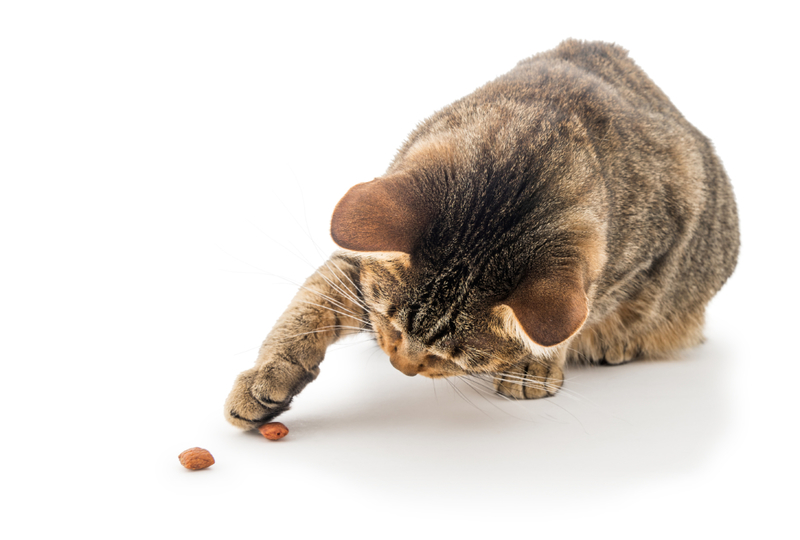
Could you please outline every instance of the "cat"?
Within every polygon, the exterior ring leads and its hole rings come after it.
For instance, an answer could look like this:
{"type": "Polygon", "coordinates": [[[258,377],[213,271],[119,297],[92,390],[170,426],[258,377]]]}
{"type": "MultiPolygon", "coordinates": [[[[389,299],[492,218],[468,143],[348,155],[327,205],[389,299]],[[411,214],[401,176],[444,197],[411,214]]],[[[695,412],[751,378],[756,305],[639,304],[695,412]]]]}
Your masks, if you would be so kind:
{"type": "Polygon", "coordinates": [[[432,115],[411,133],[382,177],[352,187],[336,205],[331,221],[331,237],[341,248],[307,280],[262,344],[255,366],[239,375],[225,404],[226,419],[239,428],[254,429],[287,409],[293,397],[317,376],[327,347],[349,333],[372,332],[393,366],[406,375],[436,378],[465,375],[491,376],[496,392],[513,399],[552,397],[561,387],[567,361],[615,365],[646,357],[659,357],[701,342],[705,307],[735,269],[739,247],[738,217],[731,184],[708,139],[684,119],[669,100],[618,45],[567,39],[556,48],[519,62],[513,70],[432,115]]]}

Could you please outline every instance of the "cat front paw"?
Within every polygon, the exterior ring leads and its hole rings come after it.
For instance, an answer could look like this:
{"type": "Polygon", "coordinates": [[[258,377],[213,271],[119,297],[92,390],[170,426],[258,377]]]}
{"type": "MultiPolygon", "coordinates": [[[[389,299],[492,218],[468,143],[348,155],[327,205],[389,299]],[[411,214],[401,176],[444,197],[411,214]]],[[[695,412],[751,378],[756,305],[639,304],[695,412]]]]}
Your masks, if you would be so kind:
{"type": "Polygon", "coordinates": [[[555,364],[548,364],[543,361],[532,361],[526,364],[521,364],[513,369],[506,372],[495,374],[494,379],[495,389],[499,394],[516,399],[537,399],[555,395],[563,383],[563,370],[555,364]]]}
{"type": "Polygon", "coordinates": [[[311,372],[307,371],[299,365],[287,362],[276,362],[250,369],[241,373],[237,378],[225,404],[225,418],[234,426],[247,430],[255,429],[287,410],[294,396],[318,375],[320,369],[316,368],[311,372]]]}

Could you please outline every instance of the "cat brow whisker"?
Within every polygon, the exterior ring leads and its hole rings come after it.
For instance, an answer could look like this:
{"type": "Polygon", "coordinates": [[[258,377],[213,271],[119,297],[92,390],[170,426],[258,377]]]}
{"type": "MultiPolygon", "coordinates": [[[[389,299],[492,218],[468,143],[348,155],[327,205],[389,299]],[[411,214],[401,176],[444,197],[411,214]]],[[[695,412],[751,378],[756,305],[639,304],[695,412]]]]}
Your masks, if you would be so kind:
{"type": "MultiPolygon", "coordinates": [[[[315,269],[315,265],[312,263],[299,252],[290,249],[270,235],[253,222],[249,220],[246,221],[264,236],[271,241],[302,262],[315,269]]],[[[290,215],[293,215],[288,210],[288,208],[283,203],[280,198],[275,195],[276,200],[280,202],[286,212],[290,215]]]]}
{"type": "MultiPolygon", "coordinates": [[[[341,288],[322,272],[318,272],[318,276],[320,276],[329,286],[340,294],[345,298],[369,312],[369,308],[353,295],[351,291],[341,288]]],[[[344,285],[343,281],[342,283],[343,287],[344,285]]]]}
{"type": "MultiPolygon", "coordinates": [[[[352,280],[348,274],[341,269],[338,264],[333,263],[333,265],[350,283],[361,296],[362,298],[364,295],[363,290],[352,280]]],[[[368,306],[364,306],[365,308],[368,306]]],[[[341,284],[345,285],[344,283],[341,284]]]]}
{"type": "Polygon", "coordinates": [[[343,309],[348,309],[347,307],[338,301],[336,299],[321,292],[304,286],[305,285],[299,285],[292,283],[299,287],[299,288],[311,293],[315,294],[337,306],[343,309]]]}
{"type": "Polygon", "coordinates": [[[345,311],[338,310],[331,307],[316,303],[308,301],[302,300],[301,303],[318,307],[325,309],[330,311],[359,321],[367,324],[368,320],[351,311],[345,309],[345,311]]]}
{"type": "MultiPolygon", "coordinates": [[[[346,284],[341,279],[334,271],[331,267],[329,261],[325,261],[325,266],[330,270],[345,289],[346,291],[341,289],[323,274],[319,273],[328,283],[342,294],[361,307],[368,311],[369,311],[368,306],[359,299],[348,289],[346,284]]],[[[354,285],[359,293],[363,294],[358,287],[354,285]]],[[[334,265],[340,272],[342,271],[338,266],[334,265]]],[[[352,282],[348,276],[344,274],[348,279],[352,282]]]]}
{"type": "Polygon", "coordinates": [[[297,337],[319,333],[323,333],[328,330],[333,329],[350,329],[355,330],[361,333],[374,334],[375,332],[370,330],[366,330],[362,328],[353,326],[336,325],[327,326],[319,327],[314,330],[306,332],[294,334],[294,335],[282,337],[281,341],[291,340],[297,337]]]}
{"type": "MultiPolygon", "coordinates": [[[[269,276],[274,277],[298,288],[321,297],[322,298],[343,309],[347,309],[348,308],[335,299],[319,291],[310,288],[293,280],[287,278],[264,270],[258,267],[240,259],[226,252],[230,256],[238,260],[244,264],[246,264],[258,270],[256,273],[269,276]]],[[[242,273],[244,272],[230,271],[236,273],[242,273]]]]}
{"type": "MultiPolygon", "coordinates": [[[[295,286],[302,290],[318,296],[339,308],[348,312],[350,317],[367,322],[363,318],[363,316],[356,313],[347,308],[346,306],[334,298],[323,293],[305,286],[282,276],[267,272],[259,268],[254,266],[259,272],[249,272],[253,273],[275,277],[284,281],[288,284],[295,286]]],[[[328,309],[333,309],[317,304],[313,304],[328,309]]],[[[243,273],[245,272],[234,271],[230,271],[236,273],[243,273]]],[[[363,305],[355,301],[359,306],[363,307],[363,305]]],[[[303,302],[307,304],[311,302],[303,302]]]]}
{"type": "Polygon", "coordinates": [[[342,340],[339,341],[331,346],[337,349],[342,349],[351,347],[356,345],[371,344],[369,343],[375,344],[374,336],[370,336],[365,339],[347,339],[353,337],[354,338],[358,336],[367,335],[363,333],[361,334],[351,334],[347,336],[343,336],[342,340]]]}

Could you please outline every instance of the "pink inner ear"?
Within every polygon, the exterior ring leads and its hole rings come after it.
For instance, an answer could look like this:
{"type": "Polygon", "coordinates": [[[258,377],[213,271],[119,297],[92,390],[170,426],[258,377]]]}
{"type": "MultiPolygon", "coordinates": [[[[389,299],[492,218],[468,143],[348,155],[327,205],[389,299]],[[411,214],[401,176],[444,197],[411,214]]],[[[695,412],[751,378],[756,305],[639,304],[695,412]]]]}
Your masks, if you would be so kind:
{"type": "Polygon", "coordinates": [[[365,252],[388,252],[393,251],[411,253],[429,220],[428,205],[413,186],[411,177],[393,175],[357,185],[351,188],[339,202],[334,210],[331,222],[331,235],[336,244],[346,249],[365,252]]]}
{"type": "Polygon", "coordinates": [[[512,309],[516,318],[529,338],[539,345],[547,347],[556,345],[568,339],[580,329],[588,316],[588,305],[582,278],[575,279],[571,276],[556,276],[545,278],[526,277],[518,287],[504,303],[512,309]]]}

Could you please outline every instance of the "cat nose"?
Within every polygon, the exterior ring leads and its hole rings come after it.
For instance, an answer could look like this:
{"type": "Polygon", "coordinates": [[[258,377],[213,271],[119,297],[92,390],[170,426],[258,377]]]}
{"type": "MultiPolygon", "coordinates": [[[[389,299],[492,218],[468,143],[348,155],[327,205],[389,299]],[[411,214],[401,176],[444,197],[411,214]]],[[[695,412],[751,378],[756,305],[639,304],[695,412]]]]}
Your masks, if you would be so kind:
{"type": "Polygon", "coordinates": [[[425,368],[424,364],[415,359],[410,359],[397,354],[390,355],[390,361],[393,367],[400,371],[407,376],[414,376],[425,368]]]}

